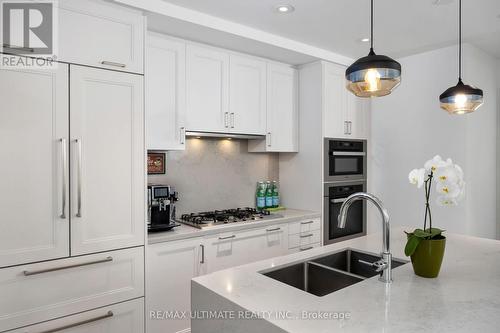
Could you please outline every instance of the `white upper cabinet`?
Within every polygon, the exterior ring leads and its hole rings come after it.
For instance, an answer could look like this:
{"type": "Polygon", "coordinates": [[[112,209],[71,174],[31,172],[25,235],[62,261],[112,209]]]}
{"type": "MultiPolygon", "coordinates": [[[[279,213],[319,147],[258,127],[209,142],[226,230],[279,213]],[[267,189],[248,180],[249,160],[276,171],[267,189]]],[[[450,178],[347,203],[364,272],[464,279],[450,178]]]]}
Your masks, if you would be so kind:
{"type": "Polygon", "coordinates": [[[297,97],[297,74],[296,70],[289,66],[269,63],[267,66],[267,127],[265,140],[255,140],[249,141],[249,151],[254,152],[298,152],[298,120],[297,97]]]}
{"type": "Polygon", "coordinates": [[[358,98],[348,91],[345,86],[345,66],[329,63],[323,63],[323,92],[324,106],[323,115],[324,137],[344,138],[367,139],[369,99],[358,98]]]}
{"type": "Polygon", "coordinates": [[[186,44],[182,41],[168,38],[158,34],[149,33],[147,42],[145,83],[146,87],[146,145],[148,150],[185,150],[185,121],[186,101],[185,76],[186,72],[185,57],[186,44]]]}
{"type": "Polygon", "coordinates": [[[0,110],[0,172],[0,225],[0,267],[65,257],[69,255],[68,176],[67,163],[69,131],[68,126],[68,66],[60,63],[56,69],[21,70],[4,67],[0,69],[0,99],[2,103],[0,110]]]}
{"type": "Polygon", "coordinates": [[[91,0],[65,0],[59,2],[58,15],[59,19],[58,34],[58,60],[60,61],[131,72],[143,73],[144,19],[140,12],[112,5],[103,1],[91,0]]]}
{"type": "Polygon", "coordinates": [[[229,106],[230,118],[230,128],[232,132],[251,134],[265,134],[266,126],[266,62],[252,58],[230,54],[230,102],[229,106]]]}
{"type": "Polygon", "coordinates": [[[344,69],[343,66],[325,63],[323,69],[323,92],[322,92],[324,101],[323,122],[324,137],[341,138],[348,137],[348,92],[345,87],[344,69]]]}
{"type": "Polygon", "coordinates": [[[208,46],[188,42],[154,33],[149,33],[147,42],[146,73],[147,147],[151,150],[185,150],[185,132],[191,131],[261,135],[266,136],[266,140],[258,140],[249,143],[250,151],[295,152],[298,148],[297,81],[297,72],[291,66],[208,46]]]}
{"type": "Polygon", "coordinates": [[[206,47],[202,47],[197,45],[187,45],[186,52],[186,82],[187,92],[186,128],[189,130],[213,132],[227,132],[230,126],[229,107],[229,54],[225,52],[206,47]]]}
{"type": "Polygon", "coordinates": [[[349,104],[350,102],[349,111],[350,131],[352,137],[358,139],[368,139],[369,134],[369,130],[371,105],[371,99],[367,98],[359,98],[349,92],[349,104]]]}
{"type": "Polygon", "coordinates": [[[145,167],[143,129],[143,76],[71,65],[70,77],[71,147],[71,169],[72,207],[71,238],[72,256],[144,244],[144,201],[145,167]]]}

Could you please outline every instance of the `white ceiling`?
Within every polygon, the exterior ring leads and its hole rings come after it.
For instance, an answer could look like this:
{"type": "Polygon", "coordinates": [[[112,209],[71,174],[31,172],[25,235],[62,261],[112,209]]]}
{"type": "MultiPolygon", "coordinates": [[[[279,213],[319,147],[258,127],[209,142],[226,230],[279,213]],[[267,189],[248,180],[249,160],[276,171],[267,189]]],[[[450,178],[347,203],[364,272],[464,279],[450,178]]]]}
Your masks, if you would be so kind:
{"type": "MultiPolygon", "coordinates": [[[[359,40],[364,37],[369,37],[369,0],[164,0],[177,5],[305,43],[353,58],[365,55],[368,51],[369,45],[359,40]],[[292,4],[296,9],[292,14],[277,14],[274,7],[281,4],[292,4]]],[[[375,52],[395,57],[399,57],[454,44],[457,39],[457,0],[380,0],[375,2],[375,52]]],[[[500,0],[463,0],[463,39],[500,59],[500,0]]]]}

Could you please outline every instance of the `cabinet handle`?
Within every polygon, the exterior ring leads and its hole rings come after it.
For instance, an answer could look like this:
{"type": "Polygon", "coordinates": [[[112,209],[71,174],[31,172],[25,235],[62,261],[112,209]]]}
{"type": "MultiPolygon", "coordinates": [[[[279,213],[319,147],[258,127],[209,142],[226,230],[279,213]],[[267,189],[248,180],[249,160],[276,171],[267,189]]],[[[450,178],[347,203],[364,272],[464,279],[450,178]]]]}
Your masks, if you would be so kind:
{"type": "Polygon", "coordinates": [[[304,251],[309,250],[313,248],[313,246],[309,246],[311,247],[304,248],[300,248],[300,251],[304,251]]]}
{"type": "Polygon", "coordinates": [[[180,144],[184,145],[185,143],[185,127],[180,127],[180,144]]]}
{"type": "Polygon", "coordinates": [[[227,129],[229,127],[228,122],[229,112],[225,112],[224,115],[224,124],[227,129]]]}
{"type": "Polygon", "coordinates": [[[24,47],[8,44],[3,44],[3,48],[5,48],[15,50],[19,50],[26,51],[32,53],[34,52],[34,48],[24,47]]]}
{"type": "Polygon", "coordinates": [[[266,229],[267,232],[272,232],[281,230],[281,228],[279,227],[275,228],[269,229],[266,229]]]}
{"type": "Polygon", "coordinates": [[[60,139],[61,148],[61,152],[62,174],[62,187],[61,196],[62,194],[61,211],[60,218],[62,219],[66,219],[66,199],[67,195],[66,191],[67,187],[67,182],[66,184],[68,172],[67,167],[68,166],[67,159],[67,141],[64,137],[60,139]]]}
{"type": "Polygon", "coordinates": [[[350,134],[348,132],[348,121],[344,121],[344,134],[346,135],[350,134]]]}
{"type": "Polygon", "coordinates": [[[104,65],[117,67],[124,68],[126,67],[126,65],[122,63],[113,62],[109,61],[101,61],[101,64],[104,65]]]}
{"type": "Polygon", "coordinates": [[[80,321],[75,323],[62,326],[58,328],[46,330],[38,333],[52,333],[62,331],[67,329],[72,328],[86,324],[102,320],[113,317],[114,315],[113,311],[109,311],[104,315],[103,315],[89,319],[80,321]]]}
{"type": "Polygon", "coordinates": [[[348,134],[351,135],[352,135],[352,121],[348,121],[348,134]]]}
{"type": "Polygon", "coordinates": [[[313,236],[313,235],[311,232],[310,234],[302,235],[300,235],[300,238],[307,238],[313,236]]]}
{"type": "Polygon", "coordinates": [[[311,221],[303,222],[300,223],[303,225],[305,225],[314,223],[314,222],[312,219],[311,221]]]}
{"type": "Polygon", "coordinates": [[[235,119],[234,112],[231,112],[230,115],[230,120],[231,128],[234,128],[235,126],[235,119]]]}
{"type": "Polygon", "coordinates": [[[205,246],[201,244],[200,243],[201,253],[201,259],[200,264],[204,264],[205,262],[205,246]]]}
{"type": "Polygon", "coordinates": [[[81,139],[76,139],[75,142],[77,146],[77,210],[76,217],[82,217],[82,148],[81,139]]]}
{"type": "Polygon", "coordinates": [[[230,235],[232,236],[221,237],[217,238],[220,240],[224,240],[231,239],[236,237],[236,235],[230,235]]]}
{"type": "Polygon", "coordinates": [[[268,132],[267,135],[268,139],[268,143],[267,146],[270,147],[272,146],[272,136],[271,132],[268,132]]]}
{"type": "Polygon", "coordinates": [[[109,256],[103,259],[85,262],[77,264],[73,264],[64,266],[57,267],[38,270],[30,271],[26,271],[28,270],[23,271],[24,276],[30,276],[35,275],[52,272],[62,270],[68,269],[85,266],[103,263],[109,262],[113,261],[113,257],[109,256]]]}

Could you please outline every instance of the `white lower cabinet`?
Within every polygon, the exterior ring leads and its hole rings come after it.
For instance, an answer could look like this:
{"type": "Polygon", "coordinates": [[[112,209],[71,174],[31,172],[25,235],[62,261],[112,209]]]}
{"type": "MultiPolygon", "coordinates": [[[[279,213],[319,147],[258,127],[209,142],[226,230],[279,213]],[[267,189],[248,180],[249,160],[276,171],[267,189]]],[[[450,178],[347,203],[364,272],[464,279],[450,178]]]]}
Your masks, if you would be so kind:
{"type": "Polygon", "coordinates": [[[223,269],[278,256],[288,253],[288,240],[287,223],[263,228],[240,231],[228,234],[221,234],[205,238],[195,238],[149,245],[147,250],[146,271],[147,280],[146,287],[146,327],[148,333],[172,333],[189,331],[190,325],[190,319],[171,319],[159,318],[169,311],[191,311],[191,278],[223,269]]]}
{"type": "Polygon", "coordinates": [[[77,333],[140,333],[144,332],[144,298],[139,298],[133,300],[96,309],[34,325],[11,331],[9,333],[29,333],[54,332],[77,333]]]}
{"type": "Polygon", "coordinates": [[[245,264],[256,261],[286,254],[288,249],[287,240],[287,224],[279,224],[281,225],[271,226],[264,229],[256,229],[231,233],[224,233],[205,239],[206,249],[206,260],[208,267],[208,271],[211,272],[245,264]]]}
{"type": "Polygon", "coordinates": [[[297,252],[304,251],[320,246],[321,242],[321,218],[315,218],[296,222],[292,222],[289,224],[288,241],[288,247],[291,252],[297,252]]]}
{"type": "Polygon", "coordinates": [[[0,270],[0,331],[18,328],[92,309],[144,296],[144,247],[137,247],[128,249],[38,263],[7,268],[0,270]]]}
{"type": "Polygon", "coordinates": [[[148,333],[173,333],[182,331],[190,328],[190,322],[189,318],[183,319],[166,319],[157,313],[165,313],[165,311],[190,311],[191,303],[191,279],[201,274],[203,263],[203,251],[201,238],[190,239],[149,245],[147,250],[146,271],[147,282],[146,285],[146,327],[148,333]]]}

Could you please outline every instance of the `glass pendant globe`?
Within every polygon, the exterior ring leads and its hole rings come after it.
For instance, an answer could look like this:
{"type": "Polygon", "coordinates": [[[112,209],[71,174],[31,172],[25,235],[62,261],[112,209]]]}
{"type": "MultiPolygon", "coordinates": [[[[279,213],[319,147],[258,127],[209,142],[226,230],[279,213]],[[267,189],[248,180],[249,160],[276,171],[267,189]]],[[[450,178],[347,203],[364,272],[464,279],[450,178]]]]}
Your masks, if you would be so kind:
{"type": "Polygon", "coordinates": [[[345,77],[347,81],[346,88],[358,97],[381,97],[389,94],[401,83],[401,65],[396,61],[389,57],[382,55],[376,55],[371,49],[369,55],[359,59],[347,68],[345,77]]]}
{"type": "Polygon", "coordinates": [[[450,114],[454,114],[458,115],[465,114],[473,112],[479,108],[483,103],[483,92],[481,89],[468,85],[463,84],[463,83],[460,79],[457,85],[448,89],[439,96],[441,109],[442,108],[450,114]]]}

